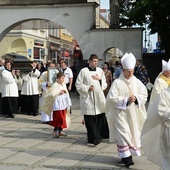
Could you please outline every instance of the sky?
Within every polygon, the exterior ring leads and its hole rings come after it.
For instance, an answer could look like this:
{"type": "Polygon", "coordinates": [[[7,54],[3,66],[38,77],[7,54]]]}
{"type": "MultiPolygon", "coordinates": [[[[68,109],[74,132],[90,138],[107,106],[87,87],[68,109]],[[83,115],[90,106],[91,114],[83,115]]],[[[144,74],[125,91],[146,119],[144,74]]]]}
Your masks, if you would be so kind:
{"type": "Polygon", "coordinates": [[[100,3],[101,8],[105,9],[109,9],[109,1],[111,0],[100,0],[101,5],[100,3]]]}
{"type": "MultiPolygon", "coordinates": [[[[146,36],[147,40],[149,39],[150,37],[151,45],[152,43],[152,48],[155,49],[156,47],[157,38],[157,34],[151,35],[150,36],[149,38],[148,34],[148,32],[146,32],[146,36]]],[[[109,9],[110,8],[109,5],[110,0],[100,0],[100,3],[101,9],[109,9]]],[[[143,46],[145,46],[144,40],[145,38],[145,33],[143,33],[143,46]]],[[[148,41],[147,41],[146,46],[147,48],[148,41]]]]}

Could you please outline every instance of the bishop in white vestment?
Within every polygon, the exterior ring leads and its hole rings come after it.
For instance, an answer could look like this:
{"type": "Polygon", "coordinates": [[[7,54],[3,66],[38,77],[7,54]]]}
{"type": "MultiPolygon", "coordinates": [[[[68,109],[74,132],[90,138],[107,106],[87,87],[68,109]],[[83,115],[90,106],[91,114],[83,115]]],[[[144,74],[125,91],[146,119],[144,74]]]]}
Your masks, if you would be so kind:
{"type": "Polygon", "coordinates": [[[122,72],[118,79],[114,80],[111,87],[106,100],[106,114],[109,126],[110,135],[110,142],[113,142],[117,144],[118,153],[119,157],[121,157],[123,162],[125,163],[127,167],[134,164],[132,160],[132,154],[137,154],[135,155],[140,156],[141,142],[140,137],[143,124],[146,118],[146,113],[145,104],[147,100],[147,90],[144,84],[138,79],[133,75],[134,71],[134,68],[136,61],[135,57],[131,54],[126,53],[122,58],[121,61],[123,68],[122,72]]]}

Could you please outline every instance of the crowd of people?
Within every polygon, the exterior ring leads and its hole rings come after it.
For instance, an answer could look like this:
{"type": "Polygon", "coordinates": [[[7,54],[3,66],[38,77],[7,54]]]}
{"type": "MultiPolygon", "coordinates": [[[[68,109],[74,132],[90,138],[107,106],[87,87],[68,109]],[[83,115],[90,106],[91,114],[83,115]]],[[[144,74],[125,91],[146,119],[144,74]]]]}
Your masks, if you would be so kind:
{"type": "MultiPolygon", "coordinates": [[[[83,117],[83,122],[87,131],[87,143],[95,146],[100,144],[104,138],[117,145],[118,155],[127,168],[134,164],[133,155],[140,156],[143,149],[148,159],[157,164],[166,170],[170,167],[170,140],[169,136],[170,128],[170,103],[168,97],[170,93],[170,61],[167,62],[162,59],[162,71],[155,80],[152,91],[150,91],[151,97],[149,102],[148,110],[145,105],[148,100],[148,93],[147,84],[151,82],[146,69],[141,60],[136,60],[135,56],[131,53],[125,53],[122,58],[113,65],[113,61],[104,62],[103,68],[98,68],[98,55],[92,54],[89,58],[88,65],[80,70],[75,81],[75,87],[80,96],[80,106],[83,117]]],[[[64,130],[70,126],[71,101],[69,92],[71,91],[73,84],[73,72],[67,65],[66,61],[62,60],[59,66],[50,61],[44,68],[34,61],[31,64],[31,68],[30,72],[21,76],[20,70],[12,70],[12,61],[2,59],[0,62],[1,65],[0,70],[0,103],[1,113],[11,118],[19,111],[35,116],[40,112],[41,116],[41,121],[48,124],[53,127],[53,136],[57,138],[61,136],[67,136],[64,130]],[[49,82],[49,69],[57,69],[55,79],[52,85],[49,82]]]]}
{"type": "Polygon", "coordinates": [[[37,116],[40,112],[41,116],[41,121],[50,125],[54,127],[54,136],[67,136],[63,131],[63,129],[68,127],[68,124],[66,127],[67,109],[69,109],[71,105],[71,101],[69,97],[69,92],[72,87],[72,83],[73,75],[71,69],[67,67],[67,63],[64,61],[61,62],[61,68],[55,63],[48,61],[48,64],[44,66],[41,62],[33,61],[30,65],[30,70],[26,73],[21,73],[20,70],[15,70],[12,68],[13,62],[8,59],[1,59],[0,64],[1,64],[0,69],[0,87],[1,85],[0,92],[0,113],[5,116],[11,118],[15,118],[15,114],[19,112],[29,115],[37,116]],[[49,69],[55,69],[55,74],[53,78],[55,79],[51,85],[49,82],[49,69]],[[50,108],[50,100],[52,105],[51,108],[50,113],[45,111],[44,110],[46,104],[48,104],[48,108],[50,108]],[[53,93],[50,99],[50,93],[53,88],[53,93]],[[58,94],[55,95],[54,91],[58,94]]]}

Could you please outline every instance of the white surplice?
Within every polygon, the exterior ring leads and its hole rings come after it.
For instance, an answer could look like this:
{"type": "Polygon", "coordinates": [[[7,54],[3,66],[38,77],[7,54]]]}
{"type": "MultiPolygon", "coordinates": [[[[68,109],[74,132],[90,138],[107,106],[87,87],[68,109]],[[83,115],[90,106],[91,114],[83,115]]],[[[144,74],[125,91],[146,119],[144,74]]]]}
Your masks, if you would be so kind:
{"type": "Polygon", "coordinates": [[[2,98],[5,97],[18,97],[18,89],[17,85],[15,81],[15,79],[10,71],[9,71],[5,69],[5,70],[2,71],[2,77],[1,88],[2,98]]]}
{"type": "Polygon", "coordinates": [[[40,75],[40,71],[36,69],[35,72],[31,71],[32,72],[23,76],[23,85],[21,93],[23,95],[38,95],[39,93],[38,82],[38,78],[40,75]]]}
{"type": "Polygon", "coordinates": [[[107,85],[104,73],[102,69],[98,67],[96,67],[96,71],[89,71],[89,69],[87,67],[82,69],[81,70],[78,75],[75,85],[77,90],[80,95],[80,101],[81,113],[84,115],[97,115],[103,113],[105,113],[105,97],[103,91],[104,90],[106,89],[107,85]],[[92,75],[96,75],[97,74],[101,79],[101,81],[97,80],[92,79],[92,75]],[[94,87],[94,92],[90,91],[89,90],[89,89],[92,84],[94,87]]]}
{"type": "Polygon", "coordinates": [[[106,114],[109,126],[110,138],[110,142],[113,142],[117,144],[118,148],[118,155],[123,158],[131,155],[131,153],[135,153],[136,155],[140,156],[140,152],[141,142],[140,137],[143,124],[146,118],[146,113],[145,104],[147,100],[147,90],[144,84],[138,79],[134,76],[129,80],[127,80],[124,76],[122,72],[120,76],[120,77],[113,82],[107,97],[106,102],[106,114]],[[131,94],[133,94],[137,99],[138,103],[136,104],[134,103],[128,104],[128,99],[131,94]]]}
{"type": "Polygon", "coordinates": [[[170,166],[170,98],[169,100],[170,92],[170,88],[167,88],[160,93],[149,107],[147,111],[148,115],[143,127],[142,134],[141,133],[142,148],[144,151],[148,159],[156,164],[160,166],[165,170],[169,170],[170,166]]]}

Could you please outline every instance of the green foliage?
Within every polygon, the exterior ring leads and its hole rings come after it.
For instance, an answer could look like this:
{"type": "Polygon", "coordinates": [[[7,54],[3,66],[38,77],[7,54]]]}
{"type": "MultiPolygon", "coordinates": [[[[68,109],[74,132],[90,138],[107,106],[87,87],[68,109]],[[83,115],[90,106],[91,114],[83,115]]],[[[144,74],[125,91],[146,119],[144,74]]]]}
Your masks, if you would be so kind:
{"type": "Polygon", "coordinates": [[[127,4],[128,0],[124,0],[124,3],[121,4],[120,9],[120,27],[125,27],[123,26],[131,27],[136,25],[145,26],[143,25],[147,23],[149,31],[150,29],[150,34],[158,33],[161,37],[162,38],[162,42],[166,47],[169,42],[170,44],[170,0],[136,0],[136,2],[134,3],[128,3],[127,4]]]}

